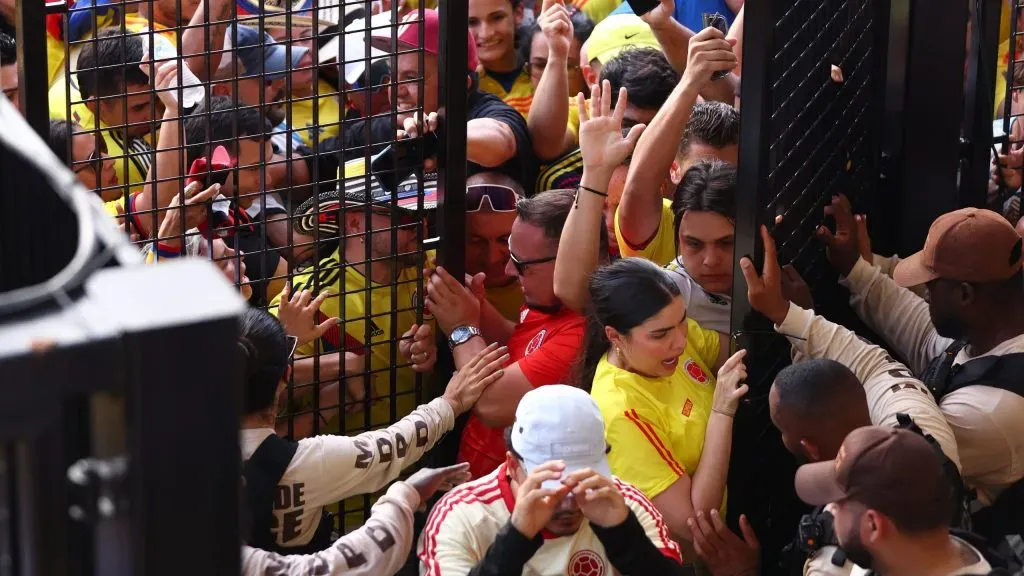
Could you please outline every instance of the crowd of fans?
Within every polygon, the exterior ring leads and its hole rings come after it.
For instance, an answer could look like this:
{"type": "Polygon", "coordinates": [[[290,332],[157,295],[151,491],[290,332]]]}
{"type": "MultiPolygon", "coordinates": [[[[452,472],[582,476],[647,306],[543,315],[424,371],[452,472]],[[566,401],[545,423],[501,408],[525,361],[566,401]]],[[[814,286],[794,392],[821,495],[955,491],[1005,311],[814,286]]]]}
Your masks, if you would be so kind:
{"type": "MultiPolygon", "coordinates": [[[[757,533],[740,509],[736,533],[725,524],[733,425],[747,386],[746,350],[732,350],[730,323],[734,279],[743,0],[467,0],[465,278],[456,278],[426,241],[437,227],[441,23],[437,10],[406,1],[296,3],[290,10],[227,0],[77,1],[48,28],[50,147],[154,266],[186,256],[211,259],[251,305],[239,323],[246,395],[240,437],[245,515],[242,556],[244,574],[393,574],[413,567],[423,574],[704,574],[734,576],[777,573],[761,563],[757,533]],[[456,462],[396,480],[453,430],[458,430],[456,462]],[[730,25],[728,33],[702,24],[704,13],[720,13],[730,25]]],[[[865,220],[842,195],[826,203],[818,236],[859,318],[883,340],[874,343],[816,313],[810,290],[792,266],[780,266],[769,227],[762,227],[763,265],[739,258],[749,302],[791,344],[792,360],[766,391],[771,419],[800,466],[793,489],[815,511],[804,519],[815,531],[804,574],[982,575],[1013,567],[1004,546],[1024,530],[1024,282],[1019,195],[1024,149],[993,158],[992,182],[994,210],[967,208],[937,218],[920,252],[906,258],[873,254],[865,220]]],[[[0,88],[18,106],[18,76],[10,0],[0,0],[0,88]]],[[[1010,65],[1013,85],[1024,85],[1024,66],[1010,65]]],[[[1017,92],[1005,106],[1020,113],[1017,92]]]]}

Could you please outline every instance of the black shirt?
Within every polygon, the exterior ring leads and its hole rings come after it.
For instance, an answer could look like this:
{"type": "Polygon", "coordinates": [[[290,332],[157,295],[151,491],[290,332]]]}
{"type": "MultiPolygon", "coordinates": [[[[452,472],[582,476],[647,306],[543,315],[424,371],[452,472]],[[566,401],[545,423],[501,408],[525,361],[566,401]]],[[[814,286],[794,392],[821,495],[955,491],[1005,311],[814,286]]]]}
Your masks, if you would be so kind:
{"type": "MultiPolygon", "coordinates": [[[[509,126],[515,136],[517,145],[516,155],[506,163],[494,168],[487,168],[472,162],[467,162],[467,175],[488,171],[496,171],[506,174],[524,186],[527,191],[532,191],[537,177],[538,161],[534,153],[526,121],[518,112],[495,95],[477,90],[469,95],[467,120],[486,118],[494,119],[509,126]]],[[[396,128],[391,117],[378,117],[343,125],[342,134],[346,160],[364,157],[369,143],[369,156],[378,153],[395,137],[396,128]],[[367,130],[369,130],[369,140],[367,140],[367,130]]]]}

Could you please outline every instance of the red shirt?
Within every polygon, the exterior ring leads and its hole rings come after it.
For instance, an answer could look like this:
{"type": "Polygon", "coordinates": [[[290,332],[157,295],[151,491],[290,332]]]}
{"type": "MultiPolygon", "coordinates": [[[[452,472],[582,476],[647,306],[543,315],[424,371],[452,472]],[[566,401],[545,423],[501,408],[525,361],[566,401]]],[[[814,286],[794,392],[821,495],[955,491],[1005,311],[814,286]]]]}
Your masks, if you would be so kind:
{"type": "MultiPolygon", "coordinates": [[[[522,306],[519,321],[507,344],[510,356],[509,365],[515,362],[533,387],[551,384],[569,384],[573,367],[583,341],[585,321],[583,317],[565,306],[555,314],[548,314],[522,306]]],[[[472,478],[479,478],[496,469],[504,460],[507,449],[504,439],[504,429],[486,427],[476,416],[471,416],[464,429],[458,455],[458,462],[469,462],[472,478]]]]}

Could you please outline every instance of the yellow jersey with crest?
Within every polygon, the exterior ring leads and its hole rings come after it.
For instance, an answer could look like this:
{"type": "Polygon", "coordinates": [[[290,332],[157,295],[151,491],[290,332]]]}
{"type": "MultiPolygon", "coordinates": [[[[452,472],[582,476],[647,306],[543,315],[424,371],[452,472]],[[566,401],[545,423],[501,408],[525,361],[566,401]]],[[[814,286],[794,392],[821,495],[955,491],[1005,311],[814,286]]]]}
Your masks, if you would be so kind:
{"type": "MultiPolygon", "coordinates": [[[[416,398],[416,374],[395,346],[399,338],[419,321],[418,312],[423,309],[419,289],[419,270],[411,267],[401,271],[394,285],[375,283],[366,279],[360,271],[361,266],[345,265],[336,250],[332,255],[322,260],[312,269],[294,277],[292,293],[307,289],[317,294],[326,290],[331,294],[323,303],[317,316],[317,322],[339,317],[343,323],[330,329],[316,342],[307,343],[296,350],[296,357],[347,352],[366,358],[371,388],[368,395],[372,402],[369,417],[369,429],[384,427],[408,414],[426,398],[416,398]],[[395,376],[392,389],[392,369],[395,376]]],[[[366,416],[361,411],[347,416],[344,423],[329,422],[325,433],[337,432],[348,433],[366,429],[366,416]]],[[[281,297],[279,293],[271,303],[269,309],[272,314],[277,315],[281,297]]],[[[424,310],[423,322],[432,322],[432,317],[424,310]]]]}
{"type": "Polygon", "coordinates": [[[621,369],[608,362],[606,354],[599,362],[592,386],[591,394],[601,411],[606,424],[606,440],[611,448],[608,457],[612,473],[641,490],[648,498],[653,499],[684,475],[694,476],[703,450],[705,433],[711,412],[716,379],[711,370],[719,355],[719,336],[717,332],[703,329],[692,319],[687,319],[688,332],[686,346],[672,375],[660,378],[651,378],[621,369]]]}
{"type": "Polygon", "coordinates": [[[291,121],[293,142],[313,148],[313,143],[322,141],[329,138],[338,137],[340,132],[341,108],[338,100],[339,96],[338,90],[325,81],[319,80],[317,87],[317,94],[295,99],[291,104],[291,121]],[[314,109],[316,109],[316,122],[314,122],[314,109]]]}

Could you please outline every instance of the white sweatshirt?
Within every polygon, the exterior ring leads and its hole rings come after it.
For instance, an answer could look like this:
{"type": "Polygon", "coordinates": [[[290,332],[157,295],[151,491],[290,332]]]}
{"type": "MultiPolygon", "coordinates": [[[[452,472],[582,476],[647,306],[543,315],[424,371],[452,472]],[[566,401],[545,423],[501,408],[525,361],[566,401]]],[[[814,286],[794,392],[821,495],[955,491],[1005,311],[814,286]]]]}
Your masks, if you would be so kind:
{"type": "MultiPolygon", "coordinates": [[[[300,440],[297,450],[279,484],[274,505],[276,543],[283,547],[306,545],[311,541],[321,517],[322,508],[351,496],[376,492],[397,478],[401,470],[415,462],[454,426],[454,412],[446,399],[438,398],[428,404],[420,406],[407,416],[386,429],[366,432],[354,437],[323,435],[300,440]]],[[[241,450],[243,459],[248,460],[264,440],[275,431],[269,428],[241,430],[241,450]]],[[[411,539],[411,514],[408,535],[411,539]]]]}
{"type": "Polygon", "coordinates": [[[395,482],[389,489],[373,506],[370,517],[362,527],[338,539],[327,549],[314,554],[285,556],[247,546],[242,547],[242,576],[354,576],[371,575],[375,576],[395,574],[406,562],[412,545],[413,529],[413,512],[420,504],[420,496],[414,488],[405,482],[395,482]]]}
{"type": "MultiPolygon", "coordinates": [[[[1024,398],[1014,393],[978,384],[948,394],[940,400],[940,408],[955,436],[961,459],[964,481],[977,490],[979,498],[985,503],[991,503],[1001,491],[1024,476],[1024,398]]],[[[908,290],[897,285],[878,268],[861,259],[841,283],[851,291],[851,305],[861,318],[907,360],[912,370],[919,374],[951,344],[952,340],[939,336],[932,324],[927,302],[908,290]]],[[[1024,334],[1003,342],[985,354],[975,355],[969,345],[959,352],[954,362],[958,365],[978,357],[1024,352],[1024,334]]]]}

